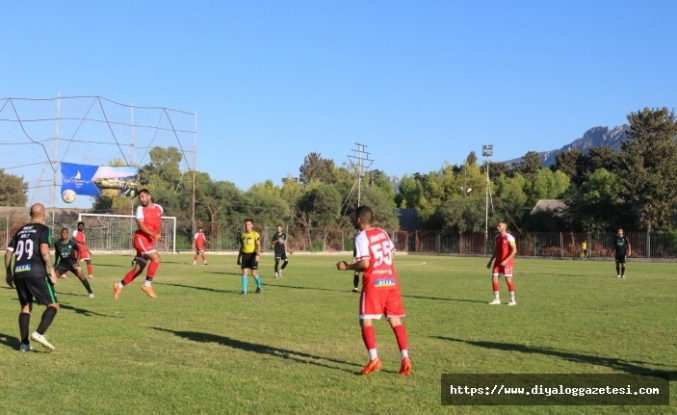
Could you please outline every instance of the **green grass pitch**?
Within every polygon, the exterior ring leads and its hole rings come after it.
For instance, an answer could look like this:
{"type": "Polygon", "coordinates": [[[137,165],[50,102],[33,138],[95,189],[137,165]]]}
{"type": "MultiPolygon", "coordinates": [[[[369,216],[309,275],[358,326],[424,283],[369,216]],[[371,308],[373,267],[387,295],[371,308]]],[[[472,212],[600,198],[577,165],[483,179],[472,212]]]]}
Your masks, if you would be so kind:
{"type": "MultiPolygon", "coordinates": [[[[141,291],[142,276],[123,290],[120,301],[113,301],[111,286],[128,271],[130,256],[93,256],[96,278],[91,283],[97,297],[90,299],[75,276],[58,282],[56,290],[62,308],[47,334],[57,350],[49,354],[34,343],[34,352],[18,353],[18,303],[14,290],[0,288],[0,414],[231,414],[280,413],[345,414],[545,414],[677,413],[674,384],[671,407],[497,406],[440,406],[440,374],[446,373],[625,373],[646,370],[674,372],[677,365],[676,333],[675,264],[629,263],[626,280],[615,279],[614,263],[517,259],[515,269],[517,307],[486,305],[493,297],[485,258],[397,256],[395,261],[402,288],[413,376],[398,376],[399,354],[394,336],[386,321],[376,322],[377,345],[384,369],[366,377],[356,376],[367,361],[357,319],[358,295],[349,293],[353,273],[336,271],[337,256],[292,256],[282,279],[274,280],[271,256],[262,257],[263,294],[256,295],[251,277],[248,296],[240,296],[240,273],[234,256],[209,256],[210,265],[192,265],[192,255],[166,255],[153,283],[159,298],[153,301],[141,291]]],[[[43,307],[38,305],[33,312],[30,330],[36,329],[43,307]]],[[[502,302],[508,302],[507,288],[501,280],[502,302]]]]}

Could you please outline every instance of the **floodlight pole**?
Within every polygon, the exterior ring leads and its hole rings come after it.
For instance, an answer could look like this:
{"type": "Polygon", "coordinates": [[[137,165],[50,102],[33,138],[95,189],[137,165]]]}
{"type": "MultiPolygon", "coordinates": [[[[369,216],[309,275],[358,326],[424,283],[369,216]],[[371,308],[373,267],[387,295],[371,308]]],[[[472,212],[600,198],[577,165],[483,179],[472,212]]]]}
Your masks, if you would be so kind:
{"type": "Polygon", "coordinates": [[[485,162],[486,174],[485,201],[485,234],[484,253],[487,254],[488,242],[488,214],[490,185],[489,176],[489,168],[490,158],[493,154],[493,147],[492,143],[487,145],[482,145],[482,156],[487,158],[485,162]]]}
{"type": "Polygon", "coordinates": [[[197,110],[194,113],[194,130],[193,153],[192,180],[192,192],[191,215],[191,225],[193,233],[195,233],[196,229],[195,213],[196,207],[196,167],[197,135],[197,110]]]}

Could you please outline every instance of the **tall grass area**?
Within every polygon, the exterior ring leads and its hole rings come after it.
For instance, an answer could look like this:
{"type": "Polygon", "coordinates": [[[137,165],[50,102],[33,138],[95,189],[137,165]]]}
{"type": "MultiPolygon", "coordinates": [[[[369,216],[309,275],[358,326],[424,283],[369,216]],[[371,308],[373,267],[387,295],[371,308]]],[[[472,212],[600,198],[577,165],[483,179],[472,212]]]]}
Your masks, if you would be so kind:
{"type": "MultiPolygon", "coordinates": [[[[394,335],[385,320],[376,323],[377,346],[385,368],[366,377],[356,376],[368,360],[358,325],[358,295],[350,293],[353,273],[335,271],[336,256],[293,255],[282,279],[273,279],[273,257],[262,257],[263,294],[256,295],[251,277],[249,295],[240,296],[240,272],[233,256],[209,256],[209,265],[192,265],[192,255],[166,255],[153,283],[159,298],[152,301],[140,289],[143,277],[123,289],[120,301],[113,301],[111,285],[123,277],[128,269],[131,257],[98,255],[93,257],[96,278],[91,283],[96,296],[91,300],[75,276],[58,282],[56,289],[62,308],[47,334],[57,351],[47,354],[35,343],[33,353],[18,353],[18,303],[14,290],[0,288],[0,414],[222,414],[286,413],[341,414],[554,414],[677,413],[677,401],[673,391],[671,407],[555,406],[440,406],[440,374],[445,373],[631,373],[646,371],[676,372],[677,358],[675,321],[677,269],[674,264],[629,263],[626,280],[617,279],[613,262],[516,260],[515,272],[517,307],[486,305],[494,298],[485,258],[396,256],[395,262],[402,288],[413,373],[409,378],[398,375],[399,353],[394,335]]],[[[35,306],[30,329],[35,330],[44,307],[35,306]]],[[[508,301],[506,284],[501,280],[502,302],[508,301]]]]}

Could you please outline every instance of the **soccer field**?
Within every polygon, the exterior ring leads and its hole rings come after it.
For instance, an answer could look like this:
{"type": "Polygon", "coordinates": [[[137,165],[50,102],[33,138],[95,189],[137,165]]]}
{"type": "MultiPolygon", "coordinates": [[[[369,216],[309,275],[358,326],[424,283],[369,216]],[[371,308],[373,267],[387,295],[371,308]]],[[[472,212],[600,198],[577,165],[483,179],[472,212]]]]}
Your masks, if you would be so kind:
{"type": "MultiPolygon", "coordinates": [[[[292,256],[282,279],[273,279],[272,256],[262,257],[263,294],[255,295],[252,277],[248,296],[240,296],[240,273],[234,256],[209,256],[210,265],[192,265],[192,255],[166,255],[153,283],[159,299],[151,300],[140,289],[143,278],[124,288],[119,302],[112,299],[112,284],[122,278],[129,267],[130,257],[94,255],[95,277],[91,284],[97,297],[90,299],[75,276],[59,281],[55,289],[62,307],[47,335],[57,350],[49,354],[34,343],[34,352],[18,353],[18,302],[14,290],[0,288],[0,414],[155,414],[285,413],[470,414],[677,413],[677,401],[673,390],[671,407],[555,406],[440,406],[440,374],[447,373],[633,373],[652,370],[674,372],[677,365],[675,322],[675,264],[629,263],[626,280],[616,279],[613,262],[515,260],[516,307],[486,305],[493,297],[485,258],[464,258],[397,256],[395,261],[402,288],[413,373],[408,377],[398,375],[399,353],[393,332],[385,321],[375,322],[377,344],[384,368],[366,377],[356,376],[368,360],[357,321],[358,295],[349,293],[353,273],[335,271],[336,256],[292,256]]],[[[44,306],[34,309],[30,331],[36,328],[44,306]]],[[[505,303],[508,298],[505,282],[501,280],[501,299],[505,303]]]]}

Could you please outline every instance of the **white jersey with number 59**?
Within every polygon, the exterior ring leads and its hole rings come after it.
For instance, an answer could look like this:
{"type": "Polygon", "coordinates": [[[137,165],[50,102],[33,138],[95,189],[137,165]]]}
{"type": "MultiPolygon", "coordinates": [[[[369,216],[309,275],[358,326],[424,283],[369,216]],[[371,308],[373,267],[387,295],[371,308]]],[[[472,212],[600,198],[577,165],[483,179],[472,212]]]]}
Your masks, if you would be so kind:
{"type": "Polygon", "coordinates": [[[363,290],[367,290],[383,288],[399,288],[399,284],[393,263],[393,254],[395,248],[386,232],[378,228],[372,228],[361,231],[355,239],[356,260],[370,259],[370,264],[363,274],[363,290]]]}

